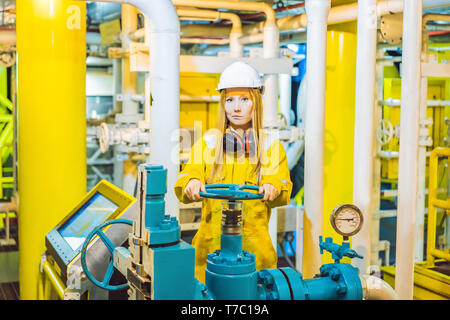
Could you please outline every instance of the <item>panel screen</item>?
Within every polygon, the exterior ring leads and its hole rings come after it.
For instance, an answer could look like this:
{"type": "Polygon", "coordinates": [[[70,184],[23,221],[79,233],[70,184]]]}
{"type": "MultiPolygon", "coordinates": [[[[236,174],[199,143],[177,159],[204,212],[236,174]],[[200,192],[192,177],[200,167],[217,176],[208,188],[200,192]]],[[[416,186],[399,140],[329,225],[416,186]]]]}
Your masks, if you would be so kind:
{"type": "Polygon", "coordinates": [[[66,222],[58,229],[59,232],[72,249],[75,250],[83,243],[89,233],[96,227],[107,220],[116,210],[119,206],[99,193],[97,192],[66,222]]]}

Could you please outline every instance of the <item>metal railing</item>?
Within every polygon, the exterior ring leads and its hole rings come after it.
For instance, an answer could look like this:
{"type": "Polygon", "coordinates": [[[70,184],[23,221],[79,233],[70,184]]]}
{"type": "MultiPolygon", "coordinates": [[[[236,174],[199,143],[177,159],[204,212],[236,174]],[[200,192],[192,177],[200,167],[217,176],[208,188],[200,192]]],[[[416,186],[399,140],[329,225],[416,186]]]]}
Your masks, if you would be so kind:
{"type": "Polygon", "coordinates": [[[427,239],[427,255],[426,259],[428,267],[433,268],[435,265],[435,258],[444,259],[450,262],[450,256],[449,249],[442,250],[436,249],[436,224],[437,208],[445,209],[445,214],[450,215],[450,197],[447,196],[446,200],[438,199],[438,187],[437,183],[438,177],[438,163],[439,157],[450,157],[450,148],[437,147],[431,152],[429,174],[429,196],[428,224],[427,228],[428,232],[427,239]]]}

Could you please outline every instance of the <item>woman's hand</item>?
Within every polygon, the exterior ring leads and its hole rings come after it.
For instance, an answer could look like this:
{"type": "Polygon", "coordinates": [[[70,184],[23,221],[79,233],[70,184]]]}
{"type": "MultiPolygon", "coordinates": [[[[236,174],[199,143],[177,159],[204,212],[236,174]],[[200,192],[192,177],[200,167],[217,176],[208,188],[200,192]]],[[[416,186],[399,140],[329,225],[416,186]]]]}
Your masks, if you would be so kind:
{"type": "Polygon", "coordinates": [[[199,191],[206,192],[205,187],[201,181],[197,179],[191,179],[188,183],[184,191],[186,195],[190,200],[197,201],[201,199],[201,196],[199,195],[199,191]]]}
{"type": "Polygon", "coordinates": [[[267,184],[267,183],[261,186],[258,193],[260,194],[264,192],[264,196],[262,200],[263,201],[267,201],[265,200],[271,201],[275,200],[278,197],[279,193],[277,189],[271,184],[267,184]]]}

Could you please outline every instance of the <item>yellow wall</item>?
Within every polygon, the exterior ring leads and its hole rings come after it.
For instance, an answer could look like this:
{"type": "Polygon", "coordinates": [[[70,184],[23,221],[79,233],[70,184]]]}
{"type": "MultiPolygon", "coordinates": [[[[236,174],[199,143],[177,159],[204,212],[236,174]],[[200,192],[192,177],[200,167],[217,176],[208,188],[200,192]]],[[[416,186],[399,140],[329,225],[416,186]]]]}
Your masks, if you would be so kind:
{"type": "Polygon", "coordinates": [[[41,255],[45,249],[44,240],[47,233],[75,206],[86,190],[86,105],[85,98],[86,64],[86,41],[85,37],[86,23],[86,4],[81,1],[57,0],[17,0],[18,95],[18,185],[20,202],[19,207],[19,241],[20,245],[19,258],[20,299],[36,299],[41,255]]]}
{"type": "Polygon", "coordinates": [[[180,78],[180,128],[187,128],[194,127],[194,122],[201,121],[203,135],[207,129],[215,128],[217,119],[218,103],[213,100],[218,98],[219,94],[216,90],[219,80],[220,74],[185,73],[184,73],[181,73],[180,78]],[[205,99],[205,101],[200,101],[201,99],[205,99]],[[210,102],[206,100],[210,98],[210,102]]]}

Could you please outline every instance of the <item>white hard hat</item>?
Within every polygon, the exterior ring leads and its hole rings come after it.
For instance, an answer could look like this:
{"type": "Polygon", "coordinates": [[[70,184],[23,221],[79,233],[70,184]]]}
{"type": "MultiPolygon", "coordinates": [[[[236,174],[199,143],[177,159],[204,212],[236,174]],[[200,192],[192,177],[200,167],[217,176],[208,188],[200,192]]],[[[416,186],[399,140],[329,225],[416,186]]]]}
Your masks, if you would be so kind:
{"type": "Polygon", "coordinates": [[[224,89],[231,88],[243,87],[248,88],[259,88],[261,91],[263,88],[263,83],[257,70],[255,69],[247,63],[238,61],[231,64],[225,68],[221,75],[220,80],[218,86],[216,90],[220,91],[224,89]]]}

